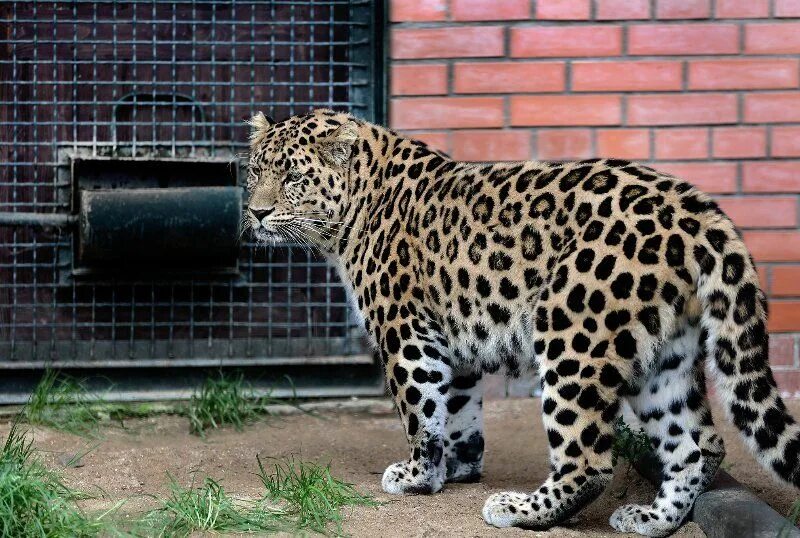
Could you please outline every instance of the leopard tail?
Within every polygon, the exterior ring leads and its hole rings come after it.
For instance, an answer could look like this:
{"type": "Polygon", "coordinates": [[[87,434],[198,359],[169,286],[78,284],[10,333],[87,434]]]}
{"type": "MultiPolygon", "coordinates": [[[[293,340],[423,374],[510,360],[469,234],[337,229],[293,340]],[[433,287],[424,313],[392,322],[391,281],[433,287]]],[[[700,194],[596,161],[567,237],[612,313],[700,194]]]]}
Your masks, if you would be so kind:
{"type": "Polygon", "coordinates": [[[703,308],[701,323],[706,335],[706,347],[720,396],[723,400],[728,417],[739,430],[748,448],[758,461],[781,479],[800,488],[800,427],[788,413],[779,393],[769,362],[769,336],[767,330],[768,309],[765,295],[760,288],[756,267],[740,235],[730,220],[716,210],[699,236],[693,253],[698,265],[697,293],[703,308]]]}

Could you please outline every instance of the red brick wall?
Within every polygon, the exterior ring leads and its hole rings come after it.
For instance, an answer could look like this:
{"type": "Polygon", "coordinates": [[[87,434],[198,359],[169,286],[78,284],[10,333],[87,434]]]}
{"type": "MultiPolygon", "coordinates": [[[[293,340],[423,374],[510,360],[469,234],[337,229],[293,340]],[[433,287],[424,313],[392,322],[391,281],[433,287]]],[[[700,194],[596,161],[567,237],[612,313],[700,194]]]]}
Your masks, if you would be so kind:
{"type": "Polygon", "coordinates": [[[717,197],[722,207],[737,222],[760,267],[763,285],[771,297],[772,364],[781,387],[787,393],[800,397],[800,363],[798,356],[800,329],[800,229],[797,224],[800,187],[800,0],[391,0],[390,78],[391,82],[390,124],[464,160],[569,159],[602,156],[640,160],[687,179],[717,197]]]}

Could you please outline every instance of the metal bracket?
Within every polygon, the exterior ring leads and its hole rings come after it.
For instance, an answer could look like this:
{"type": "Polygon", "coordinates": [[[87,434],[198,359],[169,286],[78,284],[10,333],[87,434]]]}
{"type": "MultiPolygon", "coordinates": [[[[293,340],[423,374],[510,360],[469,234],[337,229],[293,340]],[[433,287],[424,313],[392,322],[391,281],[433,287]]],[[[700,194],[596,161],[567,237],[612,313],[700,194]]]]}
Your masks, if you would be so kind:
{"type": "Polygon", "coordinates": [[[54,214],[31,212],[0,212],[0,227],[55,227],[62,228],[74,225],[78,219],[76,215],[54,213],[54,214]]]}

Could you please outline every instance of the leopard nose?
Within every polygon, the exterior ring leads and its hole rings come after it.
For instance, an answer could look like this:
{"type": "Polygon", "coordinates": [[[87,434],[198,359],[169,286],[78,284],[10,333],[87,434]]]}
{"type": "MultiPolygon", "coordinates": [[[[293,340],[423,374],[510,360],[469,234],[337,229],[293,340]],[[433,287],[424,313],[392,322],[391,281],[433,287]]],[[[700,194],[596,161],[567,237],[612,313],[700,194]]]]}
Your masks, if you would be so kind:
{"type": "Polygon", "coordinates": [[[249,208],[250,213],[256,218],[260,221],[274,212],[275,208],[273,205],[272,207],[260,208],[249,208]]]}

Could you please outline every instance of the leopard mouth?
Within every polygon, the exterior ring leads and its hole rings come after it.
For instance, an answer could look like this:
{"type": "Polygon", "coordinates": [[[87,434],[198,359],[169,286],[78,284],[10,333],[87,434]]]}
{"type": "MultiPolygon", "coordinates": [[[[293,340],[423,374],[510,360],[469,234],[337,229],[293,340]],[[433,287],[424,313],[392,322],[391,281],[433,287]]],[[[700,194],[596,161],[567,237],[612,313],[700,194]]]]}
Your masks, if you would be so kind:
{"type": "Polygon", "coordinates": [[[272,244],[282,242],[286,242],[286,238],[277,232],[271,231],[267,229],[262,226],[258,228],[253,230],[253,234],[259,243],[270,243],[272,244]]]}

